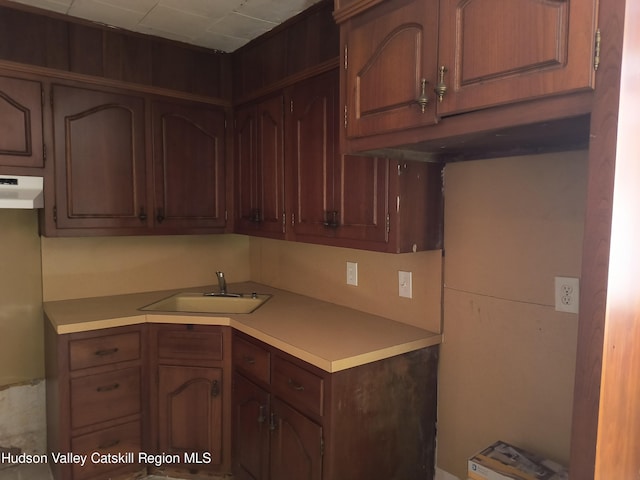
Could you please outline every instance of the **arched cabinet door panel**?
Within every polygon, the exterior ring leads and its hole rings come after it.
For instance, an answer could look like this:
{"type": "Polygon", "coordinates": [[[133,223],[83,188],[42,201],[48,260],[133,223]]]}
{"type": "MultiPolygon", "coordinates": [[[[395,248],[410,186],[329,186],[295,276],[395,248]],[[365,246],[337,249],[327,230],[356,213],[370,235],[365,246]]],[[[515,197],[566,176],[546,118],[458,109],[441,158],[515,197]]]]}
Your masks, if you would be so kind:
{"type": "Polygon", "coordinates": [[[437,75],[438,2],[433,0],[400,1],[384,2],[349,20],[345,26],[345,43],[343,55],[345,102],[344,118],[347,138],[362,137],[428,125],[436,123],[435,96],[433,89],[437,75]]]}
{"type": "Polygon", "coordinates": [[[223,109],[188,103],[168,102],[153,102],[152,110],[155,211],[153,213],[156,226],[177,227],[224,227],[226,223],[225,180],[225,113],[223,109]]]}
{"type": "Polygon", "coordinates": [[[139,229],[147,228],[149,201],[146,195],[146,164],[144,128],[144,99],[135,96],[63,85],[52,86],[55,151],[56,228],[116,229],[120,228],[139,229]]]}
{"type": "Polygon", "coordinates": [[[42,86],[40,82],[6,76],[0,76],[0,133],[0,166],[25,167],[44,167],[42,103],[42,86]]]}
{"type": "Polygon", "coordinates": [[[221,464],[222,440],[222,369],[186,366],[171,366],[159,365],[158,403],[159,407],[159,448],[162,452],[184,456],[198,454],[211,456],[209,466],[221,464]]]}

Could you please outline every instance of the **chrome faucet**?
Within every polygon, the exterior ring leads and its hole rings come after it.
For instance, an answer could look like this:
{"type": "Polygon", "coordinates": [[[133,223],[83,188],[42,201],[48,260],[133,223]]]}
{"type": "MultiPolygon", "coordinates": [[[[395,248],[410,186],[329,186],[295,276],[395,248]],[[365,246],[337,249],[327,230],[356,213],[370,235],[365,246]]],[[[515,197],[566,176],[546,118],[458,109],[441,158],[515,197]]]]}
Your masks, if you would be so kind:
{"type": "Polygon", "coordinates": [[[220,271],[216,271],[216,275],[218,279],[220,294],[225,295],[227,294],[227,288],[226,281],[224,275],[224,273],[220,271]]]}

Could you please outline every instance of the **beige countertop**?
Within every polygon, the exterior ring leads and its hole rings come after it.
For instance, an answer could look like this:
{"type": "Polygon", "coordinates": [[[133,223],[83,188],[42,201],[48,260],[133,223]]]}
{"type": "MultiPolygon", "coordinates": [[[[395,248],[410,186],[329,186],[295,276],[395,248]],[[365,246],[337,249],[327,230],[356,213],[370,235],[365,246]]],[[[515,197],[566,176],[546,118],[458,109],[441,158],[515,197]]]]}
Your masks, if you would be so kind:
{"type": "Polygon", "coordinates": [[[297,357],[329,372],[334,372],[440,343],[441,335],[382,317],[259,284],[247,282],[229,285],[229,292],[244,293],[258,292],[272,295],[271,299],[251,314],[205,314],[150,312],[139,309],[180,291],[217,291],[217,287],[205,287],[90,298],[44,302],[44,312],[58,334],[64,334],[143,323],[163,323],[227,325],[297,357]]]}

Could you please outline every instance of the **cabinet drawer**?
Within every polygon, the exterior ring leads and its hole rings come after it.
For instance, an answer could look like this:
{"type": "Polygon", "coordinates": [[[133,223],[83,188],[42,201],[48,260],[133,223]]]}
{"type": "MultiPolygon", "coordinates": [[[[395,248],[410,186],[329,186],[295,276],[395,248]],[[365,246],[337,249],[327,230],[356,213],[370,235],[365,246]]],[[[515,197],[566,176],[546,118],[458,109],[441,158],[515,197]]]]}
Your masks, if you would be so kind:
{"type": "Polygon", "coordinates": [[[69,341],[69,354],[70,370],[75,370],[131,360],[136,360],[140,358],[140,332],[129,332],[120,334],[106,335],[98,337],[74,340],[69,341]]]}
{"type": "Polygon", "coordinates": [[[262,347],[234,336],[233,345],[233,363],[235,368],[250,376],[264,383],[269,383],[270,379],[270,353],[262,347]]]}
{"type": "Polygon", "coordinates": [[[71,428],[77,428],[98,423],[104,421],[115,419],[140,412],[141,400],[141,376],[139,367],[134,367],[101,374],[72,379],[70,396],[71,402],[71,428]]]}
{"type": "Polygon", "coordinates": [[[139,468],[137,464],[138,454],[141,450],[141,425],[139,421],[127,423],[88,434],[71,438],[71,451],[77,454],[82,454],[90,456],[83,468],[80,464],[73,464],[73,480],[93,479],[102,474],[115,470],[122,470],[124,464],[128,471],[137,471],[139,468]],[[123,453],[122,462],[113,464],[90,460],[94,452],[101,456],[108,454],[117,455],[123,453]]]}
{"type": "Polygon", "coordinates": [[[281,398],[302,411],[319,415],[323,415],[323,392],[324,382],[322,378],[288,361],[276,356],[273,363],[273,373],[272,378],[273,392],[281,398]]]}
{"type": "Polygon", "coordinates": [[[182,327],[176,327],[160,328],[158,332],[158,358],[168,360],[213,361],[220,361],[223,357],[223,336],[221,331],[218,327],[187,326],[182,327]]]}

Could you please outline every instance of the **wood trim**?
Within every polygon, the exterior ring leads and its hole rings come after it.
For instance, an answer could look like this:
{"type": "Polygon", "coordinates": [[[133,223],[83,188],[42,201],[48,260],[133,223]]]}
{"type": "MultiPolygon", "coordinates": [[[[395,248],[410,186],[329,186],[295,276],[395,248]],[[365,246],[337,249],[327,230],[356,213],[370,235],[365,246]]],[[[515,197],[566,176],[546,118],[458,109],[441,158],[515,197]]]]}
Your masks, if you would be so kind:
{"type": "Polygon", "coordinates": [[[234,100],[234,105],[240,105],[246,103],[268,96],[309,78],[316,76],[334,69],[339,66],[339,57],[334,58],[289,76],[258,90],[253,91],[249,94],[238,98],[234,100]]]}
{"type": "Polygon", "coordinates": [[[56,80],[75,81],[82,82],[87,85],[124,89],[134,92],[150,95],[156,95],[178,99],[198,102],[223,107],[230,107],[231,103],[229,99],[218,98],[205,96],[159,87],[150,86],[141,84],[110,79],[103,77],[97,77],[89,75],[63,71],[51,68],[13,62],[5,60],[0,60],[0,68],[7,72],[12,72],[21,74],[36,75],[40,78],[45,77],[50,80],[56,80]]]}
{"type": "Polygon", "coordinates": [[[340,24],[355,16],[360,14],[373,7],[383,2],[385,0],[362,0],[353,2],[343,7],[340,7],[340,0],[335,1],[338,5],[333,15],[336,23],[340,24]]]}
{"type": "Polygon", "coordinates": [[[636,2],[629,0],[601,2],[600,27],[604,41],[591,121],[587,198],[582,265],[582,279],[570,465],[571,478],[602,480],[617,478],[636,478],[640,469],[640,359],[640,327],[637,320],[640,315],[635,278],[640,274],[640,261],[635,250],[640,239],[640,196],[638,188],[640,173],[637,156],[640,151],[640,122],[636,113],[640,91],[638,75],[633,66],[640,51],[640,33],[635,26],[640,22],[640,10],[636,2]]]}

